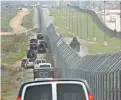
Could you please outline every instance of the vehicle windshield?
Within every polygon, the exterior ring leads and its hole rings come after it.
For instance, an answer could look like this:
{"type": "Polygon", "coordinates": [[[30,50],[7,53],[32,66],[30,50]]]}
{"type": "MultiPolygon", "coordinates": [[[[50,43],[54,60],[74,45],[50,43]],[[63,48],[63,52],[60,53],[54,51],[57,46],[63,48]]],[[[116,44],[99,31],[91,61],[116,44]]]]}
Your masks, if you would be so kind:
{"type": "Polygon", "coordinates": [[[81,86],[83,85],[71,84],[58,84],[57,87],[57,100],[86,100],[86,98],[83,87],[81,86]]]}
{"type": "Polygon", "coordinates": [[[42,36],[42,34],[37,34],[40,36],[42,36]]]}
{"type": "Polygon", "coordinates": [[[52,100],[52,88],[50,84],[48,85],[49,84],[45,85],[41,85],[31,86],[26,89],[25,93],[24,100],[52,100]],[[34,94],[34,95],[33,96],[33,94],[34,94]]]}
{"type": "Polygon", "coordinates": [[[29,62],[33,62],[33,60],[31,59],[29,59],[29,62]]]}
{"type": "Polygon", "coordinates": [[[28,52],[30,53],[34,51],[30,50],[28,52]]]}
{"type": "Polygon", "coordinates": [[[35,39],[31,39],[30,42],[32,43],[33,42],[37,42],[37,40],[35,39]]]}
{"type": "Polygon", "coordinates": [[[40,67],[50,67],[50,65],[40,65],[40,67]]]}
{"type": "Polygon", "coordinates": [[[44,60],[42,60],[42,63],[46,63],[46,61],[44,60]]]}
{"type": "Polygon", "coordinates": [[[45,46],[42,44],[40,44],[39,47],[42,48],[45,46]]]}

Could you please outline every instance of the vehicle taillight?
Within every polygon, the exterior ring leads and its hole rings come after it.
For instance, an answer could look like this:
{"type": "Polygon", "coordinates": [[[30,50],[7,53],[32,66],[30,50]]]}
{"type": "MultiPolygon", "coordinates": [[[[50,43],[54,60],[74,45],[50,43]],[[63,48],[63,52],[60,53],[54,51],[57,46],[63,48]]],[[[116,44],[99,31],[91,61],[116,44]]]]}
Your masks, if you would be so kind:
{"type": "Polygon", "coordinates": [[[16,100],[21,100],[21,97],[17,97],[16,100]]]}
{"type": "Polygon", "coordinates": [[[92,93],[88,93],[88,96],[89,100],[94,100],[94,97],[92,93]]]}

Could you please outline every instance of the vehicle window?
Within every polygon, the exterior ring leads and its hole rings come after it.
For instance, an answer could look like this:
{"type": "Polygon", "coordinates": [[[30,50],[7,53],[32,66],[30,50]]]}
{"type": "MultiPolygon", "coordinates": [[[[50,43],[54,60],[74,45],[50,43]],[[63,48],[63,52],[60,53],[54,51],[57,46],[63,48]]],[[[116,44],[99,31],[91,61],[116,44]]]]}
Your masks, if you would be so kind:
{"type": "Polygon", "coordinates": [[[31,86],[26,89],[25,93],[24,100],[52,100],[52,89],[51,85],[39,85],[35,86],[31,86]]]}
{"type": "Polygon", "coordinates": [[[31,59],[29,59],[29,62],[33,62],[33,60],[31,59]]]}
{"type": "Polygon", "coordinates": [[[40,44],[39,47],[44,47],[44,45],[42,44],[40,44]]]}
{"type": "Polygon", "coordinates": [[[37,40],[35,39],[31,39],[30,43],[31,42],[37,42],[37,40]]]}
{"type": "Polygon", "coordinates": [[[26,62],[27,60],[28,59],[23,59],[23,62],[26,62]]]}
{"type": "Polygon", "coordinates": [[[40,67],[50,67],[50,65],[40,65],[40,67]]]}
{"type": "Polygon", "coordinates": [[[41,60],[37,60],[37,64],[41,63],[41,60]]]}
{"type": "Polygon", "coordinates": [[[42,60],[42,63],[46,63],[46,61],[44,60],[42,60]]]}
{"type": "Polygon", "coordinates": [[[83,87],[81,85],[73,84],[58,84],[57,87],[57,100],[86,100],[86,98],[83,87]]]}
{"type": "Polygon", "coordinates": [[[42,34],[38,34],[38,36],[42,36],[42,34]]]}

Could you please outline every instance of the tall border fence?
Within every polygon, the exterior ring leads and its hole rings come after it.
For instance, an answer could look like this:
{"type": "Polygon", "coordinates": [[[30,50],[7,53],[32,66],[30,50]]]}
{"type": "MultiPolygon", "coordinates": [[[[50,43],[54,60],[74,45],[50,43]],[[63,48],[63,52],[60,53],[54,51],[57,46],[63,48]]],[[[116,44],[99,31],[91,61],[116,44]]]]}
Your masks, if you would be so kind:
{"type": "Polygon", "coordinates": [[[96,13],[91,10],[88,10],[82,9],[78,7],[74,6],[69,6],[76,9],[87,14],[92,17],[92,20],[94,16],[94,20],[99,27],[107,34],[112,37],[114,37],[121,38],[121,32],[116,32],[110,29],[106,26],[105,26],[103,22],[102,24],[102,22],[96,13]]]}
{"type": "Polygon", "coordinates": [[[103,54],[89,55],[82,57],[81,57],[71,49],[71,47],[67,44],[65,42],[61,36],[57,35],[53,24],[50,24],[47,28],[44,22],[43,11],[41,7],[40,6],[41,18],[41,24],[42,28],[41,28],[45,35],[48,36],[49,41],[51,46],[52,52],[56,59],[56,67],[60,69],[62,74],[61,75],[62,78],[79,78],[87,80],[87,81],[89,84],[95,97],[95,100],[121,100],[121,51],[109,54],[103,54]]]}

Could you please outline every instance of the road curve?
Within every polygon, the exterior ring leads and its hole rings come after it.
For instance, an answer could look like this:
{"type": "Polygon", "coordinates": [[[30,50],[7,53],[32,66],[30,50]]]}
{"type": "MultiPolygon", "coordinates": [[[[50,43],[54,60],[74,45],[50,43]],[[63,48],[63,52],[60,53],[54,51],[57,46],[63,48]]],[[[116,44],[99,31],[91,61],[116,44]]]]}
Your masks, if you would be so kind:
{"type": "Polygon", "coordinates": [[[24,30],[26,30],[26,28],[21,25],[24,17],[30,13],[28,9],[26,8],[21,8],[23,9],[19,12],[18,12],[16,16],[11,19],[9,24],[13,31],[11,32],[0,32],[0,35],[13,35],[15,33],[19,33],[23,31],[24,30]]]}
{"type": "Polygon", "coordinates": [[[23,18],[24,18],[24,16],[28,15],[30,13],[28,9],[26,8],[21,8],[23,9],[19,12],[17,14],[14,18],[12,18],[10,22],[10,26],[13,30],[14,34],[15,32],[19,32],[23,30],[26,30],[26,28],[22,26],[21,26],[23,18]]]}

